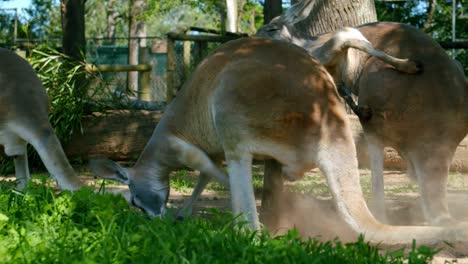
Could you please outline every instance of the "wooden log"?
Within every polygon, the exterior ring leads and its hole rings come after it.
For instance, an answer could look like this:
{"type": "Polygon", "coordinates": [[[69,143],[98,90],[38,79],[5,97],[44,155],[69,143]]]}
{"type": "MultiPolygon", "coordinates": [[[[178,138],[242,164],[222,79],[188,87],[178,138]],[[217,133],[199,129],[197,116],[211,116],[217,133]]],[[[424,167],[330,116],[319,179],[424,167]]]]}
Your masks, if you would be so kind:
{"type": "Polygon", "coordinates": [[[142,72],[151,71],[152,69],[151,65],[145,64],[128,65],[124,64],[118,65],[107,64],[95,65],[91,64],[87,64],[85,68],[89,71],[96,72],[121,72],[138,71],[142,72]]]}
{"type": "Polygon", "coordinates": [[[68,157],[73,158],[79,157],[86,160],[90,157],[102,156],[110,158],[114,160],[133,160],[137,158],[143,149],[152,134],[154,129],[162,116],[162,112],[144,111],[125,111],[116,111],[104,113],[96,113],[92,116],[87,116],[82,120],[83,126],[83,133],[76,132],[68,144],[63,146],[68,157]]]}
{"type": "Polygon", "coordinates": [[[208,42],[218,42],[222,43],[242,37],[243,36],[231,35],[194,35],[178,34],[173,32],[169,32],[167,37],[173,40],[184,41],[189,41],[208,42]]]}
{"type": "MultiPolygon", "coordinates": [[[[190,28],[189,26],[189,31],[195,31],[199,32],[215,34],[222,35],[223,33],[219,30],[203,28],[199,27],[191,26],[190,28]]],[[[248,37],[248,34],[243,33],[231,32],[225,32],[224,31],[224,35],[228,35],[240,37],[248,37]]]]}
{"type": "MultiPolygon", "coordinates": [[[[75,158],[79,157],[85,160],[91,157],[101,156],[108,157],[116,161],[127,160],[136,160],[142,151],[147,142],[150,138],[154,129],[162,116],[162,112],[144,111],[116,111],[103,114],[97,114],[85,117],[83,121],[83,134],[79,133],[75,133],[70,142],[64,147],[68,157],[75,158]]],[[[361,126],[357,117],[350,115],[351,125],[355,139],[357,150],[359,164],[361,168],[368,168],[369,166],[367,146],[361,126]]],[[[462,172],[468,173],[468,135],[460,144],[454,156],[451,167],[451,171],[462,172]]],[[[384,165],[386,169],[406,170],[406,162],[400,157],[396,151],[391,148],[385,148],[385,156],[384,165]]]]}

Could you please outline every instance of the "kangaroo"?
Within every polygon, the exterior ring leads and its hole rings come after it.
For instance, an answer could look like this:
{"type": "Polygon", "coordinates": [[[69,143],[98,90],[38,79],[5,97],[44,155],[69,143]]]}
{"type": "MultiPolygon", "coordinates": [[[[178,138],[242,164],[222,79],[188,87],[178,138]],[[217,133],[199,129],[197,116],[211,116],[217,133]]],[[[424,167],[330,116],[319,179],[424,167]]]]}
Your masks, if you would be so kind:
{"type": "MultiPolygon", "coordinates": [[[[373,47],[371,43],[357,30],[352,28],[344,28],[329,34],[332,36],[326,40],[322,45],[318,45],[309,53],[318,60],[326,67],[328,71],[334,73],[333,78],[337,80],[341,72],[334,70],[340,63],[340,68],[345,70],[355,66],[351,63],[346,63],[346,51],[351,48],[362,51],[378,59],[402,73],[411,74],[421,73],[422,66],[417,62],[406,59],[400,59],[389,55],[373,47]]],[[[264,194],[262,200],[262,204],[267,208],[275,207],[274,203],[278,202],[282,195],[282,186],[283,184],[281,174],[277,169],[282,167],[275,164],[275,160],[265,160],[266,170],[264,180],[264,194]],[[279,199],[274,199],[275,195],[279,199]]],[[[203,176],[197,184],[192,196],[185,202],[183,207],[179,212],[179,217],[191,215],[193,208],[195,202],[209,181],[203,176]]],[[[355,104],[351,96],[345,96],[344,97],[350,105],[353,111],[362,116],[368,114],[367,108],[361,108],[355,104]]],[[[340,88],[339,92],[347,92],[340,88]]]]}
{"type": "MultiPolygon", "coordinates": [[[[468,83],[458,64],[447,55],[444,49],[426,34],[416,28],[401,23],[385,22],[370,23],[353,28],[355,35],[357,31],[376,48],[397,57],[410,59],[423,66],[418,74],[403,74],[395,70],[386,63],[367,53],[354,49],[343,49],[341,54],[333,60],[319,54],[327,50],[336,37],[335,31],[317,36],[309,36],[296,28],[296,24],[307,17],[316,4],[314,0],[304,0],[293,6],[283,15],[276,18],[258,30],[256,35],[290,42],[302,47],[321,61],[334,78],[336,84],[350,89],[358,98],[357,108],[366,114],[359,116],[368,145],[372,178],[372,210],[383,221],[387,221],[385,206],[383,172],[383,149],[387,146],[395,148],[408,163],[408,174],[418,182],[426,220],[433,225],[452,225],[461,223],[449,214],[446,196],[446,185],[450,163],[458,144],[468,133],[468,83]]],[[[279,193],[282,188],[282,182],[270,180],[266,183],[274,183],[264,186],[268,193],[279,193]]]]}
{"type": "Polygon", "coordinates": [[[81,188],[82,184],[69,163],[60,143],[48,119],[49,102],[47,94],[39,79],[29,63],[15,53],[5,49],[0,49],[0,144],[4,146],[5,154],[13,157],[18,190],[24,189],[30,178],[26,147],[29,142],[35,148],[46,167],[61,189],[74,190],[81,188]]]}
{"type": "Polygon", "coordinates": [[[256,231],[260,228],[252,185],[251,159],[273,159],[280,163],[283,174],[294,178],[302,176],[304,172],[317,164],[326,176],[339,214],[356,234],[364,233],[369,241],[397,244],[409,244],[414,238],[420,243],[431,244],[444,241],[457,242],[468,240],[468,230],[458,229],[445,229],[440,227],[392,226],[382,224],[373,217],[367,206],[360,186],[355,147],[348,118],[332,78],[326,69],[320,63],[301,48],[285,42],[258,38],[245,38],[225,43],[210,56],[203,60],[168,107],[135,165],[131,168],[125,168],[105,158],[90,160],[90,169],[102,178],[115,180],[128,185],[133,204],[152,216],[164,215],[169,193],[169,172],[184,166],[197,170],[207,178],[211,177],[225,183],[227,178],[231,191],[232,213],[249,223],[248,227],[256,231]],[[218,168],[215,161],[225,159],[227,163],[228,177],[218,168]]]}

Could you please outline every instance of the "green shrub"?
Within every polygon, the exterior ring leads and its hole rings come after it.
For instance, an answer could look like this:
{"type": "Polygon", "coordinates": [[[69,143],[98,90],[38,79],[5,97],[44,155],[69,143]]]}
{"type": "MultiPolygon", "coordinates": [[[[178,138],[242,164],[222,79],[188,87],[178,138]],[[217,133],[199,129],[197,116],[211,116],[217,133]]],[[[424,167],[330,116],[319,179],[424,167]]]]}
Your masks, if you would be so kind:
{"type": "Polygon", "coordinates": [[[142,213],[131,209],[122,197],[109,194],[96,194],[92,189],[83,189],[74,193],[64,192],[57,195],[44,184],[30,183],[25,192],[19,192],[13,189],[11,184],[4,183],[0,193],[0,263],[427,263],[436,252],[425,247],[411,247],[409,254],[403,254],[403,249],[380,255],[378,248],[371,246],[361,237],[357,242],[344,244],[337,241],[322,243],[315,240],[302,240],[294,230],[283,236],[271,237],[268,233],[258,234],[246,231],[233,225],[233,217],[226,213],[214,212],[210,219],[190,218],[183,221],[176,221],[169,216],[165,219],[155,218],[151,219],[142,213]]]}
{"type": "Polygon", "coordinates": [[[87,89],[88,83],[85,81],[90,78],[93,74],[86,70],[86,63],[71,59],[54,49],[47,46],[40,46],[32,50],[28,60],[40,79],[48,94],[51,106],[49,119],[59,139],[66,142],[71,136],[73,132],[80,128],[81,124],[81,120],[85,112],[85,108],[90,99],[87,89]]]}

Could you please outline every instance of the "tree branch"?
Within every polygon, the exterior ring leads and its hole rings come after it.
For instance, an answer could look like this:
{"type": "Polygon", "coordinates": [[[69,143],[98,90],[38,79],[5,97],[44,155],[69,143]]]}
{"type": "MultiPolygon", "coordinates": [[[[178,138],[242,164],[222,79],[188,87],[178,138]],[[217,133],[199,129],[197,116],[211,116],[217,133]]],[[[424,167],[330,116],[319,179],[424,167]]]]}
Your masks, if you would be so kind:
{"type": "Polygon", "coordinates": [[[425,21],[423,25],[423,30],[426,31],[431,27],[432,23],[432,22],[437,4],[437,0],[429,0],[429,4],[427,10],[427,16],[425,21]]]}

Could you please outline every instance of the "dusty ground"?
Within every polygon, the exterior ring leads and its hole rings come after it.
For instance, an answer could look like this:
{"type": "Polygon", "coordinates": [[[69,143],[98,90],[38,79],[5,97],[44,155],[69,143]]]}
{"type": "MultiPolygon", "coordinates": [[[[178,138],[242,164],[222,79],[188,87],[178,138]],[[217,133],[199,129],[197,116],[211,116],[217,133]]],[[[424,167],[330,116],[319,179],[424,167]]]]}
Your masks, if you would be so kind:
{"type": "MultiPolygon", "coordinates": [[[[287,183],[288,195],[286,204],[279,215],[272,217],[270,213],[263,211],[260,206],[260,193],[257,193],[257,204],[262,222],[272,233],[279,234],[286,232],[290,228],[295,227],[303,237],[318,237],[324,240],[330,240],[338,237],[343,241],[356,239],[339,219],[326,186],[325,180],[318,171],[312,171],[301,181],[287,183]]],[[[395,171],[385,171],[386,203],[390,224],[399,225],[425,225],[417,185],[406,177],[405,172],[395,171]]],[[[468,221],[468,174],[451,173],[449,177],[448,192],[448,200],[451,214],[458,219],[468,221]]],[[[197,205],[197,212],[200,213],[209,208],[216,208],[229,210],[230,204],[228,193],[219,194],[208,190],[203,194],[202,199],[197,205]]],[[[452,262],[457,263],[468,263],[468,247],[464,251],[447,249],[438,254],[434,261],[436,263],[452,262]]],[[[370,197],[370,171],[361,169],[362,184],[365,195],[370,197]]],[[[177,207],[182,206],[183,200],[191,193],[174,191],[171,197],[171,204],[177,207]]]]}
{"type": "MultiPolygon", "coordinates": [[[[260,206],[261,188],[261,167],[254,167],[254,184],[256,192],[258,209],[262,223],[269,229],[272,234],[282,234],[294,226],[303,237],[316,237],[323,240],[330,240],[336,238],[345,241],[356,240],[353,235],[339,219],[327,188],[325,179],[318,170],[309,173],[300,181],[286,183],[287,196],[285,200],[285,204],[280,214],[263,211],[260,206]]],[[[417,185],[407,178],[404,172],[396,171],[385,171],[386,206],[390,224],[399,225],[425,225],[417,185]]],[[[449,207],[452,215],[458,219],[468,221],[468,174],[453,173],[449,174],[448,192],[449,207]]],[[[230,209],[229,193],[217,184],[210,184],[203,194],[196,206],[196,215],[203,215],[211,208],[226,210],[230,209]]],[[[185,200],[190,194],[197,177],[195,173],[186,171],[172,176],[170,202],[170,206],[180,208],[185,200]]],[[[452,250],[449,248],[438,254],[433,263],[468,263],[468,245],[465,249],[452,250]]],[[[370,171],[361,169],[361,184],[366,198],[370,197],[370,171]]],[[[106,185],[108,190],[128,195],[127,190],[124,186],[106,185]]],[[[85,171],[80,175],[90,184],[97,187],[100,185],[85,171]]]]}

